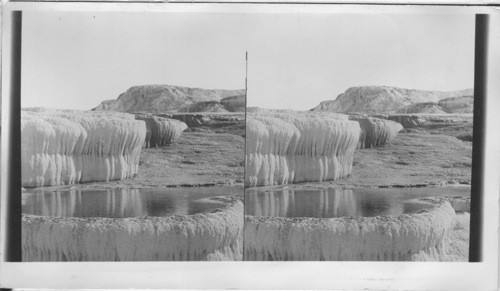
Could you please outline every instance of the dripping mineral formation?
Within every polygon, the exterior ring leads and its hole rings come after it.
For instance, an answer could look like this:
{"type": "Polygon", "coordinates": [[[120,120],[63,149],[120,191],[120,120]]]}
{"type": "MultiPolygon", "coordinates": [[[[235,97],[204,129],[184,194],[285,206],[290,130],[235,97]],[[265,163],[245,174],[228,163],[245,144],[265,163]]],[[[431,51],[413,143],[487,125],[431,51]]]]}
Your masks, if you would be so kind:
{"type": "Polygon", "coordinates": [[[350,174],[353,160],[353,155],[360,137],[360,128],[358,122],[346,120],[347,116],[331,114],[319,114],[309,113],[305,114],[279,113],[268,112],[270,113],[252,114],[247,115],[246,146],[246,170],[245,185],[250,186],[285,184],[312,181],[325,181],[343,178],[350,174]]]}
{"type": "Polygon", "coordinates": [[[448,201],[438,200],[432,210],[414,214],[404,214],[400,216],[354,217],[344,217],[325,219],[317,218],[245,217],[245,258],[249,260],[334,260],[338,261],[347,260],[370,261],[414,261],[429,260],[448,261],[463,255],[455,254],[452,249],[448,247],[447,243],[451,231],[456,228],[457,216],[452,206],[448,201]]]}
{"type": "Polygon", "coordinates": [[[110,218],[45,217],[41,216],[23,215],[22,221],[23,261],[159,261],[216,260],[242,260],[243,204],[239,196],[220,196],[207,199],[217,203],[226,205],[215,211],[190,215],[177,215],[165,217],[137,217],[116,219],[110,218]]]}
{"type": "Polygon", "coordinates": [[[60,185],[100,181],[107,181],[125,179],[133,176],[138,172],[139,155],[146,136],[146,127],[144,122],[135,120],[133,115],[120,113],[108,113],[61,110],[31,109],[22,111],[21,118],[21,137],[22,151],[21,162],[23,187],[36,187],[60,185]]]}
{"type": "Polygon", "coordinates": [[[403,129],[403,126],[399,123],[393,121],[376,118],[360,116],[350,116],[350,120],[358,121],[361,129],[360,136],[357,148],[370,148],[382,146],[391,141],[395,137],[397,133],[403,129]]]}
{"type": "Polygon", "coordinates": [[[103,102],[92,110],[99,111],[113,111],[133,113],[134,112],[165,112],[188,111],[190,107],[199,102],[215,101],[220,103],[225,108],[231,108],[230,104],[233,104],[232,99],[224,99],[224,98],[236,96],[245,96],[245,90],[215,90],[164,85],[145,85],[141,86],[135,86],[130,88],[119,96],[116,100],[109,100],[103,102]]]}
{"type": "Polygon", "coordinates": [[[146,127],[147,131],[144,146],[145,148],[156,147],[162,147],[167,145],[171,143],[180,137],[183,131],[189,127],[185,123],[174,119],[171,119],[160,117],[144,115],[136,115],[136,120],[142,120],[146,123],[146,127]]]}

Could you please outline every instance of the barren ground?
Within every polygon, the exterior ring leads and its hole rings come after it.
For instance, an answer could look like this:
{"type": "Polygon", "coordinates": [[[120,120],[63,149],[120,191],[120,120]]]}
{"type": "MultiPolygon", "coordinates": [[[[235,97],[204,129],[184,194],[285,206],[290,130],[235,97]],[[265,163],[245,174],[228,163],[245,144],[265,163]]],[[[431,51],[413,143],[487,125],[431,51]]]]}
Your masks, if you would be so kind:
{"type": "Polygon", "coordinates": [[[138,175],[133,181],[137,184],[156,187],[161,186],[182,186],[203,185],[232,184],[243,183],[244,163],[244,137],[226,133],[200,132],[184,132],[181,138],[168,147],[157,149],[146,149],[141,153],[140,170],[138,175]]]}
{"type": "Polygon", "coordinates": [[[352,173],[349,179],[337,181],[337,184],[348,184],[360,186],[413,186],[459,184],[471,184],[472,143],[460,140],[450,135],[422,133],[399,133],[391,143],[383,147],[372,149],[360,149],[355,152],[352,173]]]}

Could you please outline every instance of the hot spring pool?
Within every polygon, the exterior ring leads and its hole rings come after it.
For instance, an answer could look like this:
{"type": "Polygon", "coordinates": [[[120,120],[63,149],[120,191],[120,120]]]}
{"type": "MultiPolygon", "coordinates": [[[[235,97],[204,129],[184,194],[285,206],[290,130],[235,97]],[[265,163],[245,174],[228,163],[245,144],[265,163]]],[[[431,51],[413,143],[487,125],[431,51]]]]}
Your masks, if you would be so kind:
{"type": "Polygon", "coordinates": [[[470,197],[470,187],[462,187],[432,188],[400,188],[378,189],[363,188],[349,189],[294,190],[286,189],[285,190],[269,191],[250,189],[245,190],[245,215],[261,217],[312,217],[319,218],[352,217],[397,216],[403,214],[409,214],[434,207],[429,204],[412,202],[411,199],[434,196],[453,196],[470,197]]]}
{"type": "Polygon", "coordinates": [[[189,215],[208,212],[220,207],[224,204],[206,198],[229,195],[238,195],[242,193],[242,187],[199,187],[193,188],[143,189],[132,189],[128,188],[105,190],[77,190],[51,191],[35,190],[23,193],[22,206],[23,214],[58,217],[80,217],[85,218],[96,217],[119,218],[152,216],[161,217],[176,215],[189,215]]]}

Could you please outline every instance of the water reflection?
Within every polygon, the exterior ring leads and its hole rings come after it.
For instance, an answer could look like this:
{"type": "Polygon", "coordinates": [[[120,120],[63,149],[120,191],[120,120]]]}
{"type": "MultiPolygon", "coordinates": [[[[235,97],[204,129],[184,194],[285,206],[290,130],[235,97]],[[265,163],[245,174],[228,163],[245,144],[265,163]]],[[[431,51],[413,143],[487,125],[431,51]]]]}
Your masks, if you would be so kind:
{"type": "Polygon", "coordinates": [[[44,216],[77,217],[106,217],[117,218],[130,217],[153,216],[189,215],[212,210],[223,206],[217,203],[208,203],[200,199],[216,196],[239,193],[236,189],[221,191],[221,188],[208,189],[169,189],[165,190],[151,189],[134,189],[124,188],[122,189],[94,190],[73,190],[48,192],[36,191],[29,193],[24,193],[22,209],[23,213],[44,216]]]}
{"type": "Polygon", "coordinates": [[[332,189],[310,190],[283,190],[266,192],[261,190],[249,189],[245,192],[245,215],[260,216],[291,217],[308,217],[327,218],[351,216],[351,217],[394,216],[406,213],[414,213],[424,209],[430,209],[431,205],[408,202],[412,199],[437,195],[462,196],[466,197],[470,196],[470,189],[421,189],[332,189]]]}

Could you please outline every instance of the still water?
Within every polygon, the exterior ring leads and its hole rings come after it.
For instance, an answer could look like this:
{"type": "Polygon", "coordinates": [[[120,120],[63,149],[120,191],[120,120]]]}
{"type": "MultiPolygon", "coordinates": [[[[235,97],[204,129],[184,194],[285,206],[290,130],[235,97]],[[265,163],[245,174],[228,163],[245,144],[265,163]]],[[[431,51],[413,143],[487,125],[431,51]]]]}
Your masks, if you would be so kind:
{"type": "Polygon", "coordinates": [[[127,188],[107,190],[73,190],[48,192],[40,190],[23,192],[22,213],[43,216],[76,217],[104,217],[117,218],[151,216],[189,215],[213,210],[222,206],[220,203],[208,202],[204,199],[211,197],[227,195],[241,195],[243,191],[242,187],[198,187],[200,188],[166,189],[131,189],[127,188]]]}
{"type": "Polygon", "coordinates": [[[413,203],[408,200],[424,197],[445,195],[452,196],[470,197],[470,187],[442,188],[364,189],[333,189],[311,190],[291,190],[267,191],[247,189],[245,193],[245,214],[253,216],[284,217],[307,217],[328,218],[349,216],[354,217],[391,216],[414,213],[433,206],[419,203],[413,203]]]}

